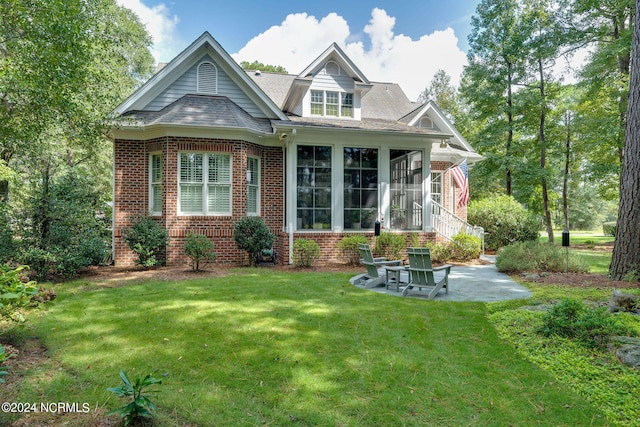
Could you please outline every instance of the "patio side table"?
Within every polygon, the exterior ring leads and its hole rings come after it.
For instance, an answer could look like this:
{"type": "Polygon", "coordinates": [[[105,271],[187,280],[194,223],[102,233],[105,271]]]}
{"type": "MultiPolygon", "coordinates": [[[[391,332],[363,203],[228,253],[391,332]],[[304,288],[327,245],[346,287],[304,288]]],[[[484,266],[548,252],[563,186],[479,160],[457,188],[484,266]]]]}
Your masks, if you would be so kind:
{"type": "Polygon", "coordinates": [[[395,287],[395,291],[398,292],[400,291],[400,285],[402,284],[401,279],[401,273],[408,270],[406,266],[385,266],[386,279],[385,283],[386,289],[390,289],[391,287],[395,287]]]}

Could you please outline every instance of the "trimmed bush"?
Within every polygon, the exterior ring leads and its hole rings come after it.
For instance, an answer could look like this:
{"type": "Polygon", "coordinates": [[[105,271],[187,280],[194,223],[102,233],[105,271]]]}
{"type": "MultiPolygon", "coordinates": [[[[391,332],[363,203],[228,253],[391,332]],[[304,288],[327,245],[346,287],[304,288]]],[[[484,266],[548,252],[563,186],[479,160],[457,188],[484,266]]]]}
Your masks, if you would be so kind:
{"type": "Polygon", "coordinates": [[[591,309],[585,306],[583,302],[570,298],[566,298],[550,308],[543,318],[543,324],[538,331],[541,335],[548,337],[555,335],[567,338],[575,339],[590,348],[606,348],[611,336],[624,335],[634,335],[632,331],[621,323],[617,318],[607,311],[607,307],[600,307],[591,309]]]}
{"type": "Polygon", "coordinates": [[[513,198],[505,195],[498,195],[470,203],[468,213],[468,223],[483,227],[486,233],[485,238],[485,248],[495,250],[516,242],[533,241],[538,240],[540,227],[539,223],[533,215],[526,211],[524,207],[513,198]]]}
{"type": "Polygon", "coordinates": [[[467,261],[479,258],[482,248],[482,240],[478,237],[473,236],[465,233],[461,233],[454,236],[453,240],[450,244],[453,258],[458,261],[467,261]]]}
{"type": "Polygon", "coordinates": [[[247,216],[242,218],[235,224],[234,233],[234,239],[238,248],[246,252],[249,256],[249,264],[253,265],[258,254],[264,249],[271,249],[275,240],[275,236],[271,233],[263,218],[255,216],[247,216]]]}
{"type": "Polygon", "coordinates": [[[319,259],[321,254],[319,246],[314,240],[308,239],[295,239],[293,247],[293,262],[294,266],[304,268],[312,267],[313,263],[319,259]]]}
{"type": "MultiPolygon", "coordinates": [[[[545,243],[533,242],[521,242],[501,248],[497,253],[496,266],[499,271],[510,273],[521,272],[565,272],[567,269],[567,254],[563,248],[555,245],[545,243]]],[[[589,265],[579,257],[570,251],[568,257],[568,271],[573,272],[589,272],[589,265]]]]}
{"type": "Polygon", "coordinates": [[[189,264],[194,271],[199,271],[201,262],[206,264],[216,259],[217,255],[214,250],[214,243],[207,238],[206,236],[189,233],[187,236],[184,248],[185,255],[190,259],[189,264]]]}
{"type": "Polygon", "coordinates": [[[359,244],[368,244],[369,242],[367,238],[363,236],[359,235],[354,235],[345,237],[338,242],[337,247],[340,253],[344,258],[348,265],[358,265],[360,262],[361,254],[358,248],[359,244]]]}
{"type": "Polygon", "coordinates": [[[603,224],[603,231],[604,235],[616,236],[617,223],[615,222],[606,222],[604,223],[603,224]]]}
{"type": "Polygon", "coordinates": [[[168,237],[167,231],[149,216],[144,216],[136,219],[133,223],[131,228],[124,231],[124,239],[132,251],[138,255],[137,263],[142,266],[149,267],[157,265],[162,263],[162,253],[167,245],[168,237]]]}
{"type": "Polygon", "coordinates": [[[375,253],[390,260],[398,260],[404,258],[406,244],[404,235],[388,232],[384,232],[375,238],[375,253]]]}

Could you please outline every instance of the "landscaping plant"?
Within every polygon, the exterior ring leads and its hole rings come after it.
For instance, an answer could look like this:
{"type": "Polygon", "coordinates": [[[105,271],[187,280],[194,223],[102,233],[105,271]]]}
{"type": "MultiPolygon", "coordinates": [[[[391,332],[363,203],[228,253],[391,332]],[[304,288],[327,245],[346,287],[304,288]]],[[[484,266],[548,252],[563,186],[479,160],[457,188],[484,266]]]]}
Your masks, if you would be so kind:
{"type": "Polygon", "coordinates": [[[450,244],[452,252],[452,256],[455,260],[463,262],[479,258],[482,248],[482,243],[481,238],[464,233],[459,233],[453,237],[453,240],[450,244]]]}
{"type": "Polygon", "coordinates": [[[567,256],[568,258],[568,272],[589,272],[589,265],[581,257],[571,251],[567,252],[561,247],[551,244],[535,242],[520,242],[502,248],[497,252],[496,265],[499,271],[510,273],[515,272],[565,272],[567,269],[567,256]]]}
{"type": "Polygon", "coordinates": [[[275,241],[275,237],[270,231],[263,218],[255,216],[247,216],[242,218],[235,224],[233,236],[238,248],[248,253],[250,266],[254,264],[257,254],[264,249],[270,249],[275,241]]]}
{"type": "Polygon", "coordinates": [[[167,245],[168,237],[167,231],[149,216],[143,216],[136,219],[130,228],[124,231],[124,238],[131,250],[138,255],[137,263],[142,266],[147,267],[151,267],[159,264],[162,252],[167,245]]]}
{"type": "Polygon", "coordinates": [[[312,266],[314,262],[318,260],[321,254],[319,246],[314,240],[308,239],[296,239],[293,248],[293,264],[297,267],[308,268],[312,266]]]}
{"type": "Polygon", "coordinates": [[[471,202],[468,209],[468,223],[483,227],[486,233],[485,240],[485,248],[495,250],[515,242],[536,241],[539,236],[540,225],[536,218],[512,197],[504,195],[496,195],[479,200],[471,202]]]}
{"type": "Polygon", "coordinates": [[[338,250],[345,260],[348,265],[356,265],[360,264],[361,254],[359,250],[359,244],[368,244],[369,242],[367,238],[361,235],[354,235],[345,237],[338,242],[337,247],[338,250]]]}
{"type": "Polygon", "coordinates": [[[130,402],[126,405],[116,409],[105,415],[120,415],[124,420],[126,426],[130,425],[141,418],[152,418],[156,409],[155,405],[147,396],[143,394],[143,390],[147,387],[157,384],[161,384],[162,380],[154,378],[149,374],[144,377],[138,376],[132,384],[124,371],[120,371],[120,377],[123,384],[117,387],[108,388],[109,391],[115,394],[119,397],[130,397],[130,402]]]}
{"type": "Polygon", "coordinates": [[[25,277],[24,272],[29,268],[26,266],[18,266],[16,269],[6,265],[0,265],[0,319],[16,320],[23,321],[25,317],[17,310],[26,307],[30,305],[33,297],[38,295],[38,289],[35,281],[27,281],[25,277]]]}
{"type": "Polygon", "coordinates": [[[3,365],[3,362],[7,359],[4,347],[0,343],[0,384],[2,384],[5,382],[3,378],[4,376],[8,375],[7,367],[3,365]]]}
{"type": "Polygon", "coordinates": [[[383,232],[375,239],[375,253],[390,260],[396,260],[405,258],[405,251],[406,243],[404,234],[399,234],[388,232],[383,232]]]}
{"type": "Polygon", "coordinates": [[[190,260],[189,264],[194,271],[200,271],[200,262],[207,263],[216,259],[217,255],[214,250],[214,243],[208,239],[205,235],[197,235],[192,233],[188,233],[184,247],[185,254],[190,260]]]}

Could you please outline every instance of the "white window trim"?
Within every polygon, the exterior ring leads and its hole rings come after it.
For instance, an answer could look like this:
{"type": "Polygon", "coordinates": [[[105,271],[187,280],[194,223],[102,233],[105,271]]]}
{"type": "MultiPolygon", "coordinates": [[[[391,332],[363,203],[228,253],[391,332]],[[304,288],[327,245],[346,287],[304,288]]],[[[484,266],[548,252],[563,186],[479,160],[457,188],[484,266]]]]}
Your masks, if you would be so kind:
{"type": "MultiPolygon", "coordinates": [[[[260,216],[261,210],[261,202],[260,204],[261,196],[261,158],[254,156],[247,156],[247,159],[255,159],[257,162],[257,183],[252,186],[256,188],[256,212],[248,212],[248,193],[249,185],[247,182],[247,216],[260,216]]],[[[247,168],[248,170],[248,163],[247,168]]]]}
{"type": "MultiPolygon", "coordinates": [[[[355,96],[354,92],[347,91],[315,89],[311,88],[309,94],[309,112],[310,116],[317,117],[340,118],[355,119],[355,96]],[[338,104],[337,105],[337,115],[327,115],[327,92],[337,93],[338,104]],[[312,104],[320,104],[318,103],[312,102],[312,92],[322,92],[322,107],[323,113],[320,115],[312,113],[312,104]],[[353,114],[350,116],[342,116],[343,100],[343,94],[348,93],[352,95],[352,99],[351,110],[353,114]]],[[[335,103],[330,105],[336,105],[335,103]]]]}
{"type": "Polygon", "coordinates": [[[233,209],[233,156],[230,154],[218,152],[184,151],[178,151],[177,174],[177,185],[178,189],[177,210],[177,216],[231,216],[233,209]],[[200,212],[182,212],[181,205],[181,184],[180,180],[181,164],[181,154],[203,154],[203,172],[202,195],[203,210],[200,212]],[[208,212],[208,190],[209,184],[208,180],[209,172],[209,167],[208,156],[212,155],[227,156],[230,158],[230,176],[231,178],[229,184],[229,212],[220,212],[216,211],[212,212],[208,212]]]}
{"type": "Polygon", "coordinates": [[[325,75],[338,76],[342,75],[341,74],[341,68],[339,64],[335,61],[329,61],[325,64],[324,71],[325,75]],[[330,64],[335,64],[335,65],[337,68],[337,72],[336,74],[332,73],[329,73],[327,70],[327,66],[330,64]]]}
{"type": "MultiPolygon", "coordinates": [[[[150,152],[148,159],[148,195],[149,195],[148,199],[149,205],[148,210],[152,216],[162,216],[162,209],[159,211],[153,211],[154,202],[154,198],[153,185],[154,185],[153,178],[153,157],[159,155],[161,159],[161,168],[163,168],[163,161],[161,152],[150,152]]],[[[163,184],[163,173],[161,173],[160,185],[162,190],[163,184]]]]}

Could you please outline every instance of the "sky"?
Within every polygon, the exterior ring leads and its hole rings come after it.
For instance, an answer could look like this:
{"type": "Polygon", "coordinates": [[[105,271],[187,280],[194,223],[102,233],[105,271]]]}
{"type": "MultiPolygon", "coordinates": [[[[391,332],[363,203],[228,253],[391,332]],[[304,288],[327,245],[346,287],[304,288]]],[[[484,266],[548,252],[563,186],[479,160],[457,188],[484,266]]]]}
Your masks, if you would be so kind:
{"type": "Polygon", "coordinates": [[[254,60],[271,65],[282,65],[290,74],[298,74],[335,41],[370,81],[399,83],[409,98],[414,101],[430,82],[437,71],[442,68],[451,78],[453,85],[457,86],[466,61],[467,37],[471,29],[471,19],[479,0],[420,0],[370,1],[358,0],[288,1],[276,0],[266,1],[156,0],[116,0],[122,5],[134,11],[153,38],[153,55],[157,62],[168,62],[207,30],[237,62],[254,60]]]}

